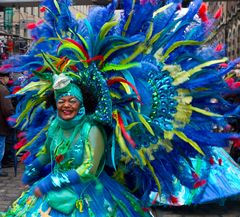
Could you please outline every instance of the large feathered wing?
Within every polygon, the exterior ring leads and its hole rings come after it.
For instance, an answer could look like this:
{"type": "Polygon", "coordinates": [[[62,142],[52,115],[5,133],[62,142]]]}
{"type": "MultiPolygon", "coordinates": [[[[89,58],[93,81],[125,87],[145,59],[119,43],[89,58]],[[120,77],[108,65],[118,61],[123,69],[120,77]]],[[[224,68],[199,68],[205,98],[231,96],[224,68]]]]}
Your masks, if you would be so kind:
{"type": "MultiPolygon", "coordinates": [[[[212,46],[207,44],[214,18],[207,20],[197,14],[202,2],[198,0],[193,1],[187,10],[182,11],[178,3],[171,2],[165,5],[157,1],[124,1],[124,7],[118,21],[114,15],[117,6],[115,1],[107,7],[96,7],[90,12],[88,17],[81,19],[74,18],[68,8],[70,2],[66,0],[52,1],[42,1],[45,9],[45,20],[37,24],[31,31],[33,43],[26,55],[9,59],[3,68],[7,70],[19,72],[28,71],[28,78],[14,95],[20,99],[16,115],[11,119],[20,130],[27,132],[26,140],[19,145],[20,151],[27,150],[26,162],[30,162],[40,151],[49,125],[55,114],[55,109],[51,101],[52,91],[52,78],[54,74],[64,73],[78,83],[87,94],[91,94],[93,101],[86,99],[85,106],[89,108],[89,114],[94,120],[110,127],[111,135],[108,150],[109,164],[117,171],[122,162],[128,165],[133,165],[152,177],[160,193],[162,183],[158,180],[164,173],[169,181],[164,187],[172,191],[172,175],[179,176],[173,166],[183,160],[185,165],[195,175],[195,168],[188,159],[195,156],[210,156],[209,147],[216,146],[221,147],[226,146],[230,135],[212,131],[216,125],[224,126],[228,114],[233,114],[234,106],[225,101],[223,95],[229,91],[222,77],[230,71],[240,59],[230,62],[226,58],[220,58],[219,51],[212,46]],[[156,163],[161,158],[161,175],[156,163]],[[221,66],[227,62],[227,66],[221,66]]],[[[195,177],[191,176],[185,185],[195,177]]]]}

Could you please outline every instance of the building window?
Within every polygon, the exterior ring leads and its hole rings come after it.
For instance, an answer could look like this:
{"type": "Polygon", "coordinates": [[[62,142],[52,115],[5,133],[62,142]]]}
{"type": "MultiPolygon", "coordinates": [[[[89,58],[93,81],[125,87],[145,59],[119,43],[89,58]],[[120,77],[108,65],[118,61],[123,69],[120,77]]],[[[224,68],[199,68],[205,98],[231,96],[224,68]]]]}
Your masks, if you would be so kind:
{"type": "Polygon", "coordinates": [[[20,13],[24,13],[24,9],[26,9],[24,7],[20,7],[20,13]]]}
{"type": "Polygon", "coordinates": [[[27,39],[28,33],[28,32],[26,28],[24,28],[24,37],[26,37],[27,39]]]}
{"type": "Polygon", "coordinates": [[[40,16],[41,11],[40,13],[40,7],[37,7],[37,17],[41,17],[40,16]]]}

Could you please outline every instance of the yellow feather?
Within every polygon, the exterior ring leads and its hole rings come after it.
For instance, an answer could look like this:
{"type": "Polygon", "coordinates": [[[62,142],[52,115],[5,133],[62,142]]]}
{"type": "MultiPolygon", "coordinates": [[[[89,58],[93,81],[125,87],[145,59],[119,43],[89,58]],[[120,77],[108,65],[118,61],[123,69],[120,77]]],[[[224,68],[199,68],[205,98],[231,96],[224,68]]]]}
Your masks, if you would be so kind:
{"type": "Polygon", "coordinates": [[[45,37],[41,37],[35,44],[36,45],[41,43],[47,39],[45,37]]]}
{"type": "Polygon", "coordinates": [[[187,71],[184,71],[178,74],[176,78],[174,79],[173,84],[174,85],[178,85],[183,83],[189,79],[189,77],[193,75],[201,70],[202,70],[202,68],[216,64],[223,63],[221,62],[225,62],[229,59],[227,58],[223,58],[219,60],[214,60],[206,62],[195,67],[194,68],[187,71]]]}
{"type": "Polygon", "coordinates": [[[87,16],[81,13],[79,11],[76,15],[76,19],[79,20],[77,19],[82,19],[86,17],[87,16]]]}
{"type": "Polygon", "coordinates": [[[39,155],[46,154],[47,153],[47,149],[45,145],[44,145],[42,149],[36,154],[36,157],[41,156],[39,155]]]}
{"type": "Polygon", "coordinates": [[[116,121],[115,133],[116,137],[117,140],[119,144],[122,151],[126,153],[126,154],[132,158],[133,158],[133,157],[126,145],[126,144],[122,136],[121,130],[119,125],[118,122],[118,112],[119,111],[115,110],[113,112],[113,117],[116,121]]]}
{"type": "Polygon", "coordinates": [[[43,97],[47,90],[51,88],[52,85],[50,84],[51,85],[47,85],[39,90],[37,94],[38,95],[41,97],[43,97]]]}
{"type": "Polygon", "coordinates": [[[29,91],[36,90],[37,90],[44,86],[45,87],[50,85],[50,82],[46,81],[39,81],[35,82],[31,82],[23,88],[18,91],[17,94],[23,94],[29,91]]]}
{"type": "Polygon", "coordinates": [[[147,34],[146,35],[145,42],[146,42],[151,38],[153,30],[153,22],[150,22],[149,28],[147,34]]]}
{"type": "Polygon", "coordinates": [[[191,106],[192,105],[189,105],[190,109],[191,109],[196,112],[200,113],[204,115],[209,116],[222,117],[222,115],[221,115],[207,111],[206,110],[191,106]]]}
{"type": "Polygon", "coordinates": [[[115,131],[116,137],[122,151],[126,153],[126,154],[132,158],[133,158],[133,157],[126,145],[126,144],[122,136],[122,134],[119,126],[118,123],[115,129],[115,131]]]}
{"type": "Polygon", "coordinates": [[[65,75],[69,75],[70,77],[74,77],[80,80],[81,80],[81,77],[75,73],[71,72],[67,72],[66,74],[65,72],[65,75]]]}
{"type": "Polygon", "coordinates": [[[139,112],[138,115],[138,116],[140,120],[142,123],[150,133],[154,136],[155,136],[155,135],[151,127],[147,121],[145,119],[139,112]]]}
{"type": "Polygon", "coordinates": [[[155,173],[154,169],[148,160],[146,158],[146,162],[147,166],[151,172],[156,184],[158,188],[159,195],[161,195],[161,186],[160,182],[157,177],[155,173]]]}
{"type": "Polygon", "coordinates": [[[177,111],[174,115],[174,128],[182,128],[188,123],[189,123],[192,113],[192,111],[189,106],[189,105],[184,104],[180,103],[177,106],[177,111]]]}
{"type": "Polygon", "coordinates": [[[162,34],[163,31],[161,31],[157,33],[150,39],[149,46],[151,47],[159,38],[162,34]]]}
{"type": "Polygon", "coordinates": [[[124,31],[122,32],[122,36],[125,36],[126,35],[126,31],[127,31],[131,21],[133,14],[134,10],[131,10],[131,12],[129,14],[127,21],[124,26],[124,31]]]}
{"type": "Polygon", "coordinates": [[[177,48],[181,46],[196,45],[200,45],[204,43],[203,41],[198,42],[200,41],[189,40],[185,40],[187,41],[178,41],[173,44],[172,45],[172,46],[168,48],[168,49],[162,57],[162,61],[163,60],[167,59],[170,53],[177,48]]]}
{"type": "Polygon", "coordinates": [[[141,122],[134,122],[132,123],[127,126],[125,126],[126,130],[128,131],[132,129],[132,127],[133,127],[140,123],[141,122]]]}
{"type": "Polygon", "coordinates": [[[120,95],[113,92],[110,92],[111,97],[114,98],[120,99],[122,97],[120,95]]]}
{"type": "Polygon", "coordinates": [[[104,60],[106,60],[110,55],[116,51],[120,50],[121,49],[133,46],[137,44],[138,43],[140,42],[138,41],[134,41],[136,42],[127,43],[129,44],[120,45],[116,46],[108,51],[104,56],[104,60]]]}
{"type": "MultiPolygon", "coordinates": [[[[59,58],[50,54],[45,54],[45,55],[53,60],[56,60],[54,61],[58,62],[62,59],[60,58],[59,58]]],[[[41,55],[41,54],[40,53],[40,55],[41,55]]]]}
{"type": "Polygon", "coordinates": [[[17,155],[24,150],[29,146],[37,139],[39,138],[40,134],[48,129],[48,125],[46,126],[38,133],[37,134],[35,137],[33,137],[31,141],[30,141],[19,149],[16,154],[17,155]]]}
{"type": "Polygon", "coordinates": [[[164,139],[168,140],[172,140],[174,134],[173,131],[164,131],[164,139]]]}
{"type": "Polygon", "coordinates": [[[134,52],[127,58],[121,61],[121,64],[126,64],[130,62],[134,59],[140,54],[143,53],[143,52],[146,48],[144,44],[140,44],[134,52]]]}
{"type": "MultiPolygon", "coordinates": [[[[19,116],[16,121],[18,123],[14,126],[16,127],[20,124],[23,119],[26,118],[28,112],[35,106],[39,104],[46,99],[44,97],[40,98],[40,97],[37,99],[33,101],[31,100],[30,99],[26,106],[24,110],[19,116]]],[[[27,123],[27,120],[24,122],[27,123]]]]}
{"type": "Polygon", "coordinates": [[[128,84],[121,82],[120,82],[125,90],[127,94],[131,94],[131,90],[128,84]]]}
{"type": "Polygon", "coordinates": [[[80,38],[86,49],[90,48],[89,47],[86,41],[83,37],[84,36],[82,36],[79,34],[76,35],[80,38]]]}
{"type": "Polygon", "coordinates": [[[146,160],[147,161],[146,157],[144,155],[144,150],[142,149],[141,148],[138,152],[141,159],[142,164],[145,166],[147,164],[146,160]]]}
{"type": "Polygon", "coordinates": [[[100,31],[100,34],[99,38],[102,39],[104,38],[111,29],[112,28],[118,24],[118,21],[112,21],[105,23],[102,27],[100,31]]]}
{"type": "Polygon", "coordinates": [[[153,13],[153,17],[154,17],[168,8],[174,4],[172,3],[169,4],[164,6],[160,8],[153,13]]]}
{"type": "Polygon", "coordinates": [[[173,130],[174,134],[178,136],[179,138],[188,143],[196,150],[200,153],[200,154],[205,155],[204,153],[198,144],[189,138],[182,132],[175,130],[173,130]]]}

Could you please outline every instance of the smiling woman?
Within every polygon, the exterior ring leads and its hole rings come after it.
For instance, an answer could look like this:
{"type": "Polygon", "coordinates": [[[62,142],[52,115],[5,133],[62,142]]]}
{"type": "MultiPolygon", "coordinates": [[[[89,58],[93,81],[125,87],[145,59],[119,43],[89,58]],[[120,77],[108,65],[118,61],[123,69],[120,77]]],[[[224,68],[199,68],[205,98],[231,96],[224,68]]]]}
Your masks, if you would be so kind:
{"type": "Polygon", "coordinates": [[[47,133],[47,138],[41,153],[31,164],[26,167],[22,180],[25,185],[31,186],[28,191],[24,192],[11,209],[7,212],[6,216],[12,215],[17,216],[43,216],[47,213],[51,213],[51,216],[94,216],[93,213],[100,217],[113,216],[125,216],[125,206],[130,207],[134,204],[134,208],[130,208],[127,212],[131,216],[150,216],[143,212],[140,205],[140,202],[115,180],[111,179],[103,170],[105,162],[106,144],[106,135],[104,127],[97,123],[86,114],[81,91],[77,84],[73,83],[72,79],[62,74],[54,76],[53,88],[57,109],[57,116],[51,124],[47,133]],[[42,177],[42,172],[47,164],[51,164],[51,171],[46,177],[42,177]],[[119,199],[122,205],[117,208],[119,199]],[[99,203],[100,199],[104,203],[99,203]]]}

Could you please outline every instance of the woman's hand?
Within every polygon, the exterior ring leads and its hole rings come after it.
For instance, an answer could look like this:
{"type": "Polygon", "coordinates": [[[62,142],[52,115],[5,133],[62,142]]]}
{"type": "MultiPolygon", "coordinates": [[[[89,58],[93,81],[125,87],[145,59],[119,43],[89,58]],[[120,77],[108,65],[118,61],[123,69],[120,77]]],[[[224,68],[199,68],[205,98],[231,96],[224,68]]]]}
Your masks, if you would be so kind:
{"type": "Polygon", "coordinates": [[[37,187],[34,189],[34,193],[36,197],[42,197],[42,193],[39,187],[37,187]]]}

